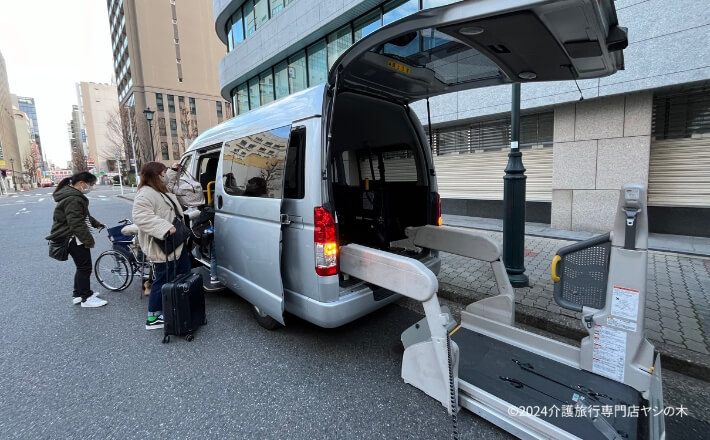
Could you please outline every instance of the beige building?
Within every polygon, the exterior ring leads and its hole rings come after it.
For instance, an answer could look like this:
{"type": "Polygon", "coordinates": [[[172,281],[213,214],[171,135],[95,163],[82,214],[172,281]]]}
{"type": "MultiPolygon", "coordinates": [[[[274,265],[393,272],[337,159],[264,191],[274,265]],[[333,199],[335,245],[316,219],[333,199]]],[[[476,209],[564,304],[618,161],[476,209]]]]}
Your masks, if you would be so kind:
{"type": "Polygon", "coordinates": [[[123,147],[123,140],[121,136],[119,108],[117,97],[117,89],[115,85],[86,82],[76,84],[80,115],[80,126],[83,131],[82,138],[83,149],[87,154],[87,163],[89,170],[97,174],[102,171],[108,174],[117,172],[116,155],[123,161],[127,160],[126,153],[123,147]]]}
{"type": "Polygon", "coordinates": [[[12,103],[5,63],[2,53],[0,53],[0,170],[6,176],[11,176],[13,167],[17,172],[21,167],[20,153],[18,147],[12,103]]]}
{"type": "Polygon", "coordinates": [[[119,102],[130,110],[132,128],[137,131],[136,152],[139,164],[154,159],[169,162],[177,160],[197,134],[232,116],[231,105],[220,96],[217,68],[220,59],[224,54],[224,48],[214,33],[209,31],[214,26],[212,0],[137,1],[133,0],[107,0],[119,102]],[[155,112],[152,127],[153,138],[151,143],[144,111],[148,107],[155,112]]]}

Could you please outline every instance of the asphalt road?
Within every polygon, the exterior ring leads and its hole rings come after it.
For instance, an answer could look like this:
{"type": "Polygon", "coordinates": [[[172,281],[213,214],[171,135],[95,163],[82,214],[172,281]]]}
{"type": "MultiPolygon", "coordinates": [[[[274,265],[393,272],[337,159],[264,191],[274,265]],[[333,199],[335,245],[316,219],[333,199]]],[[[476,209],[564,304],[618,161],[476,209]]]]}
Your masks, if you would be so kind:
{"type": "MultiPolygon", "coordinates": [[[[167,345],[161,344],[162,332],[144,330],[147,300],[141,297],[138,280],[123,292],[102,294],[109,304],[97,309],[83,309],[70,303],[74,264],[48,259],[45,237],[50,229],[53,205],[50,187],[0,200],[1,287],[0,294],[0,439],[71,438],[164,438],[355,439],[451,439],[451,421],[442,406],[401,380],[401,332],[420,318],[418,305],[403,301],[343,327],[325,330],[292,317],[285,328],[269,332],[255,324],[248,303],[229,292],[207,295],[207,323],[190,343],[176,337],[167,345]]],[[[670,438],[701,438],[710,431],[707,422],[707,383],[675,374],[663,375],[667,404],[688,406],[691,417],[667,421],[670,438]]],[[[102,188],[90,194],[92,215],[109,226],[130,215],[130,203],[102,188]]],[[[464,410],[458,416],[458,428],[462,439],[493,439],[512,438],[506,433],[464,410]]],[[[93,258],[111,245],[104,232],[99,234],[93,258]]],[[[92,279],[92,288],[100,291],[99,285],[92,279]]]]}

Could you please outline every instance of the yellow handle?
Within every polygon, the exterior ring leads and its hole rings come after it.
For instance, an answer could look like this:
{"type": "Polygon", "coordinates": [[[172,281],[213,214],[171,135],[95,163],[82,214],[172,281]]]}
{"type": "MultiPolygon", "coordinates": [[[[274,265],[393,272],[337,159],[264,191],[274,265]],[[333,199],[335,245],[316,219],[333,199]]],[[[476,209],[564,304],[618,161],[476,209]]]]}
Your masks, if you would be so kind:
{"type": "Polygon", "coordinates": [[[562,260],[561,256],[557,255],[555,255],[552,261],[551,266],[551,275],[552,281],[556,283],[560,281],[560,277],[557,274],[557,264],[562,260]]]}
{"type": "Polygon", "coordinates": [[[212,205],[212,195],[214,190],[213,188],[215,184],[215,181],[210,181],[207,185],[207,203],[208,205],[212,205]]]}

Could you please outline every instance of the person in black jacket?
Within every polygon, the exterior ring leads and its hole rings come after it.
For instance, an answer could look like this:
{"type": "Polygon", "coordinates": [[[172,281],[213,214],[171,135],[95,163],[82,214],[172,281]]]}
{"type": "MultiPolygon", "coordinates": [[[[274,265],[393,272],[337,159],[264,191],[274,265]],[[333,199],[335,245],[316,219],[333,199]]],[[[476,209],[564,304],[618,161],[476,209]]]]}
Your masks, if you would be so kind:
{"type": "Polygon", "coordinates": [[[89,214],[89,200],[85,195],[94,187],[97,177],[88,172],[80,172],[61,181],[53,193],[53,198],[57,204],[54,211],[52,228],[47,240],[64,240],[70,237],[69,244],[69,252],[76,266],[76,271],[74,279],[73,304],[81,304],[81,307],[99,307],[107,304],[107,301],[100,298],[90,289],[90,280],[92,269],[92,261],[90,249],[94,247],[95,242],[90,228],[104,229],[104,225],[89,214]]]}

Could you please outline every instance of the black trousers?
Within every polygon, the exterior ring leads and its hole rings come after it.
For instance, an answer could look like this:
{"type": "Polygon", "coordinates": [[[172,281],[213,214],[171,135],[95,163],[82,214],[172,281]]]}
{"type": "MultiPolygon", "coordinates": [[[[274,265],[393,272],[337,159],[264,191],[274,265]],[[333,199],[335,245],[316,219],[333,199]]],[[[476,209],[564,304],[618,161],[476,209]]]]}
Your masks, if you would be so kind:
{"type": "Polygon", "coordinates": [[[90,249],[83,245],[76,245],[76,239],[70,239],[69,248],[69,252],[76,266],[76,271],[74,279],[74,284],[73,297],[80,297],[84,299],[90,297],[93,293],[90,287],[90,280],[92,269],[92,261],[90,249]]]}

